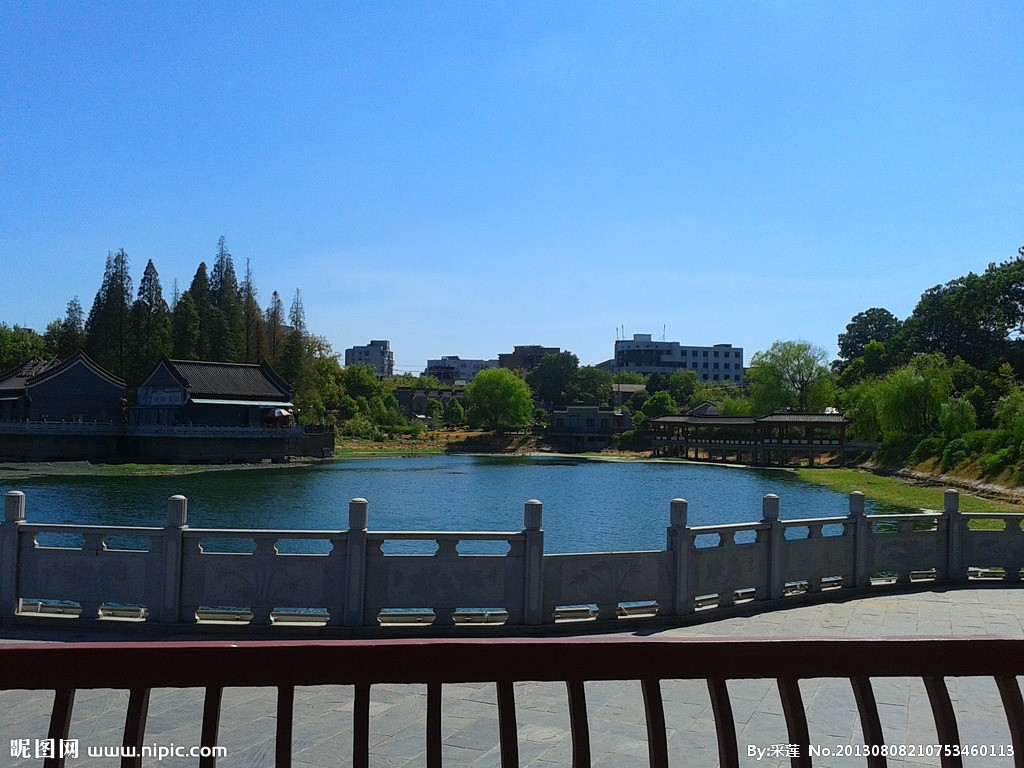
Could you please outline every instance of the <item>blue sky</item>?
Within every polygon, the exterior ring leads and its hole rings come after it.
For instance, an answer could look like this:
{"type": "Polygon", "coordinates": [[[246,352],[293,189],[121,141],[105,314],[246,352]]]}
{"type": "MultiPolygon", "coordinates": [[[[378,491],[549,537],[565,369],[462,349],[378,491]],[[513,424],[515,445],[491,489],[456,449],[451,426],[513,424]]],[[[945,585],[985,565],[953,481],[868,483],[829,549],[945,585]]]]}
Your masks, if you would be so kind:
{"type": "Polygon", "coordinates": [[[494,357],[518,344],[559,345],[590,365],[610,357],[618,329],[694,344],[734,343],[751,355],[777,340],[804,339],[835,353],[836,338],[854,314],[877,305],[906,318],[926,288],[1013,257],[1024,240],[1024,4],[970,3],[237,3],[15,2],[0,5],[0,321],[43,329],[76,294],[88,312],[109,250],[126,249],[136,283],[152,258],[168,295],[175,279],[186,288],[201,260],[211,263],[222,234],[240,272],[249,258],[264,307],[277,289],[287,303],[301,289],[309,327],[339,350],[377,338],[391,339],[398,369],[420,372],[429,356],[494,357]]]}

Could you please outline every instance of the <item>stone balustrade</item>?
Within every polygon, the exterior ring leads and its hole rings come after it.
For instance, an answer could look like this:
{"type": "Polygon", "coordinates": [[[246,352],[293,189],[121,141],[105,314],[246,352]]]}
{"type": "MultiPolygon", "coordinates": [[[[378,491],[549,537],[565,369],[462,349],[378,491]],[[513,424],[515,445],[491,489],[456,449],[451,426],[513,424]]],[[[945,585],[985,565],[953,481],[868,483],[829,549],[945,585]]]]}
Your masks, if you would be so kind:
{"type": "Polygon", "coordinates": [[[685,499],[671,501],[666,547],[662,551],[545,554],[541,501],[526,501],[521,532],[369,532],[368,501],[354,498],[349,504],[349,528],[344,531],[302,531],[189,528],[186,497],[170,497],[165,527],[118,527],[36,524],[26,521],[26,495],[16,490],[5,495],[5,519],[0,525],[0,621],[9,623],[37,613],[86,621],[116,618],[171,624],[235,621],[255,626],[319,623],[337,627],[368,628],[406,624],[429,624],[441,628],[470,623],[536,627],[572,619],[691,618],[749,601],[828,600],[883,584],[899,586],[927,580],[949,585],[980,579],[1018,582],[1024,562],[1023,513],[960,513],[958,492],[949,490],[943,511],[892,515],[866,515],[863,493],[850,493],[847,517],[782,520],[778,495],[764,496],[761,519],[750,523],[689,527],[685,499]],[[990,521],[984,530],[970,525],[972,520],[990,521]]]}

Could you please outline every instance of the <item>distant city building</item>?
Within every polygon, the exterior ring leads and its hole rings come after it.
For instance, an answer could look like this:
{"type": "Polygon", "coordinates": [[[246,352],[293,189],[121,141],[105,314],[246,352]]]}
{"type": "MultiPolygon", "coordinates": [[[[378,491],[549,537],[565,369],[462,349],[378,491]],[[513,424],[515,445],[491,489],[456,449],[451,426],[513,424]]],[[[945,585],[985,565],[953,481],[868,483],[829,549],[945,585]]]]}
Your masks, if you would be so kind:
{"type": "Polygon", "coordinates": [[[498,357],[498,362],[500,367],[520,372],[525,374],[535,369],[544,356],[550,354],[558,354],[562,351],[557,347],[545,347],[538,345],[515,345],[513,353],[501,353],[498,357]]]}
{"type": "Polygon", "coordinates": [[[743,350],[730,344],[719,344],[711,346],[683,346],[679,342],[653,341],[651,334],[634,334],[632,339],[615,340],[615,356],[612,362],[612,372],[634,372],[642,374],[660,373],[669,374],[679,370],[693,370],[701,382],[731,382],[741,386],[744,382],[743,350]]]}
{"type": "Polygon", "coordinates": [[[443,356],[439,360],[427,360],[427,367],[422,375],[434,377],[443,382],[471,381],[480,371],[499,367],[498,360],[468,359],[464,360],[457,356],[443,356]]]}
{"type": "Polygon", "coordinates": [[[394,373],[394,357],[388,340],[371,340],[369,344],[364,346],[355,346],[345,350],[345,367],[360,364],[372,365],[375,369],[379,378],[391,378],[394,373]]]}

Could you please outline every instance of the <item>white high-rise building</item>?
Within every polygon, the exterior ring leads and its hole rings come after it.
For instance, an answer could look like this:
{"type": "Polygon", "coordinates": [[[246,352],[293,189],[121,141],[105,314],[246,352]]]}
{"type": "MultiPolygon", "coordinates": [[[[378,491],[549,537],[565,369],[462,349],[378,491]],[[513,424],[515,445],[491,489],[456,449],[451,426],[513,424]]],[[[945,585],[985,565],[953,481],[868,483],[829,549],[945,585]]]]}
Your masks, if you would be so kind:
{"type": "Polygon", "coordinates": [[[743,349],[729,344],[719,344],[711,346],[685,346],[673,341],[653,341],[651,334],[634,334],[632,339],[616,340],[612,369],[615,373],[629,371],[644,374],[658,373],[669,374],[679,370],[693,370],[701,382],[731,382],[741,386],[744,382],[743,349]]]}

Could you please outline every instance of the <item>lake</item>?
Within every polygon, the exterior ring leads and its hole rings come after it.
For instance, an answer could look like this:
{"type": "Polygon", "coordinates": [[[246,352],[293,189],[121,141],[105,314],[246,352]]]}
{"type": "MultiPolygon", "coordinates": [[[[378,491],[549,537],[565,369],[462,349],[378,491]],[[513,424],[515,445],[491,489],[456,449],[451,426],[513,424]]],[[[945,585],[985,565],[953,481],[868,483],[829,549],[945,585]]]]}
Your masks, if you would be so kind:
{"type": "MultiPolygon", "coordinates": [[[[39,478],[0,485],[0,491],[24,490],[28,522],[134,526],[163,526],[168,495],[183,494],[189,498],[190,528],[241,528],[335,530],[347,529],[349,500],[358,496],[369,500],[369,529],[379,531],[518,531],[523,525],[523,502],[534,497],[544,503],[545,550],[551,552],[663,549],[671,499],[688,499],[690,526],[753,521],[761,518],[761,498],[770,492],[780,496],[782,519],[846,515],[847,497],[800,481],[787,471],[656,462],[608,462],[560,457],[431,456],[415,458],[351,459],[299,467],[218,471],[176,476],[39,478]]],[[[868,513],[903,511],[869,500],[868,513]]]]}

